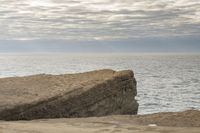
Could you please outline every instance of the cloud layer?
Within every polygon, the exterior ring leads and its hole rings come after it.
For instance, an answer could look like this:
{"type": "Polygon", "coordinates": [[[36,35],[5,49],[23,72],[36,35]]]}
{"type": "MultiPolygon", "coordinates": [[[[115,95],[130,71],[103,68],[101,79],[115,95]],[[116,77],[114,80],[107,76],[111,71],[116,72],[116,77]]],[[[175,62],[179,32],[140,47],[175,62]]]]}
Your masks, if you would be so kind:
{"type": "Polygon", "coordinates": [[[181,36],[200,36],[200,0],[123,0],[87,0],[89,1],[81,0],[0,0],[0,40],[8,40],[51,39],[83,40],[108,40],[125,39],[149,37],[153,37],[158,36],[162,37],[181,36]]]}

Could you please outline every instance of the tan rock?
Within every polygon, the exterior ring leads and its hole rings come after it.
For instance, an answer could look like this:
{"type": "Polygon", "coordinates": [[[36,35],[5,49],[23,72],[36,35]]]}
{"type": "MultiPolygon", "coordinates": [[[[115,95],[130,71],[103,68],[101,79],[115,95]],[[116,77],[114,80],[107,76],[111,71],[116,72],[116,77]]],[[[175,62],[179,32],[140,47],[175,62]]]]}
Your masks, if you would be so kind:
{"type": "Polygon", "coordinates": [[[23,119],[26,120],[44,118],[50,118],[73,117],[82,117],[99,116],[119,114],[137,114],[138,104],[134,98],[137,94],[136,89],[136,81],[133,72],[130,70],[115,72],[117,71],[107,70],[102,70],[83,73],[74,74],[54,75],[49,75],[43,74],[31,76],[21,77],[4,78],[0,79],[0,120],[19,120],[23,119]]]}
{"type": "Polygon", "coordinates": [[[71,118],[49,119],[43,119],[28,121],[0,121],[0,133],[81,133],[138,133],[199,133],[200,129],[200,111],[190,110],[191,111],[178,112],[158,113],[154,114],[142,115],[114,115],[103,117],[76,118],[71,118]],[[155,124],[157,126],[151,126],[155,124]]]}

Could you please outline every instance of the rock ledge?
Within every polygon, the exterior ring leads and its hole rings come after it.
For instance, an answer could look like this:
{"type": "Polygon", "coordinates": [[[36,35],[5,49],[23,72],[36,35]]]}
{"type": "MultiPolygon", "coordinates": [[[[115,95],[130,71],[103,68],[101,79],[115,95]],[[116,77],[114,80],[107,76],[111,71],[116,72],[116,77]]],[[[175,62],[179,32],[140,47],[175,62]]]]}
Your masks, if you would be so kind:
{"type": "Polygon", "coordinates": [[[136,81],[133,73],[131,70],[119,71],[118,72],[107,69],[102,70],[94,71],[83,73],[74,74],[54,75],[49,75],[43,74],[23,77],[19,77],[5,78],[0,79],[0,120],[28,120],[44,118],[60,118],[83,117],[100,116],[122,114],[137,114],[138,106],[138,102],[134,99],[137,93],[136,88],[136,81]]]}

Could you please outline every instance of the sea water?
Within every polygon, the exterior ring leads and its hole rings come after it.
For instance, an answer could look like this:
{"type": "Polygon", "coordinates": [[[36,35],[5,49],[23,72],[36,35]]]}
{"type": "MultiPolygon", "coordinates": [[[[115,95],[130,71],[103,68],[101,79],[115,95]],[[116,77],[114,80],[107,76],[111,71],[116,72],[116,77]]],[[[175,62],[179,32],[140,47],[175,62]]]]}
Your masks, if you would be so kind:
{"type": "Polygon", "coordinates": [[[129,69],[134,71],[135,77],[137,81],[137,86],[138,94],[136,98],[139,103],[139,114],[146,114],[160,112],[166,112],[181,111],[189,109],[200,109],[200,55],[196,54],[197,55],[181,55],[169,54],[171,55],[163,54],[63,54],[57,54],[0,54],[0,78],[18,76],[22,76],[45,73],[48,74],[56,74],[73,73],[89,71],[99,69],[109,69],[120,70],[129,69]]]}

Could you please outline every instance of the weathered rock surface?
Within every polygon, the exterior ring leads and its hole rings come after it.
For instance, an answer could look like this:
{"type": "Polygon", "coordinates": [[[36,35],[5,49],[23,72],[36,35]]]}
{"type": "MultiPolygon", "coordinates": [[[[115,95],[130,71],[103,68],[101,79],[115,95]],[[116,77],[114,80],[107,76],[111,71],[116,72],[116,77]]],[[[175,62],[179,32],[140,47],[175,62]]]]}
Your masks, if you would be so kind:
{"type": "Polygon", "coordinates": [[[121,71],[117,72],[112,70],[106,70],[102,70],[83,73],[75,74],[53,75],[45,75],[45,74],[30,76],[22,77],[4,78],[0,79],[0,120],[27,120],[43,118],[50,118],[73,117],[82,117],[99,116],[121,114],[137,114],[138,104],[134,97],[135,97],[137,93],[136,88],[136,81],[133,72],[129,70],[121,71]]]}
{"type": "Polygon", "coordinates": [[[160,113],[144,115],[112,115],[104,117],[75,118],[45,119],[36,120],[28,121],[0,121],[0,133],[81,133],[138,133],[199,133],[200,129],[200,111],[196,110],[188,110],[190,111],[178,112],[174,112],[160,113]]]}

